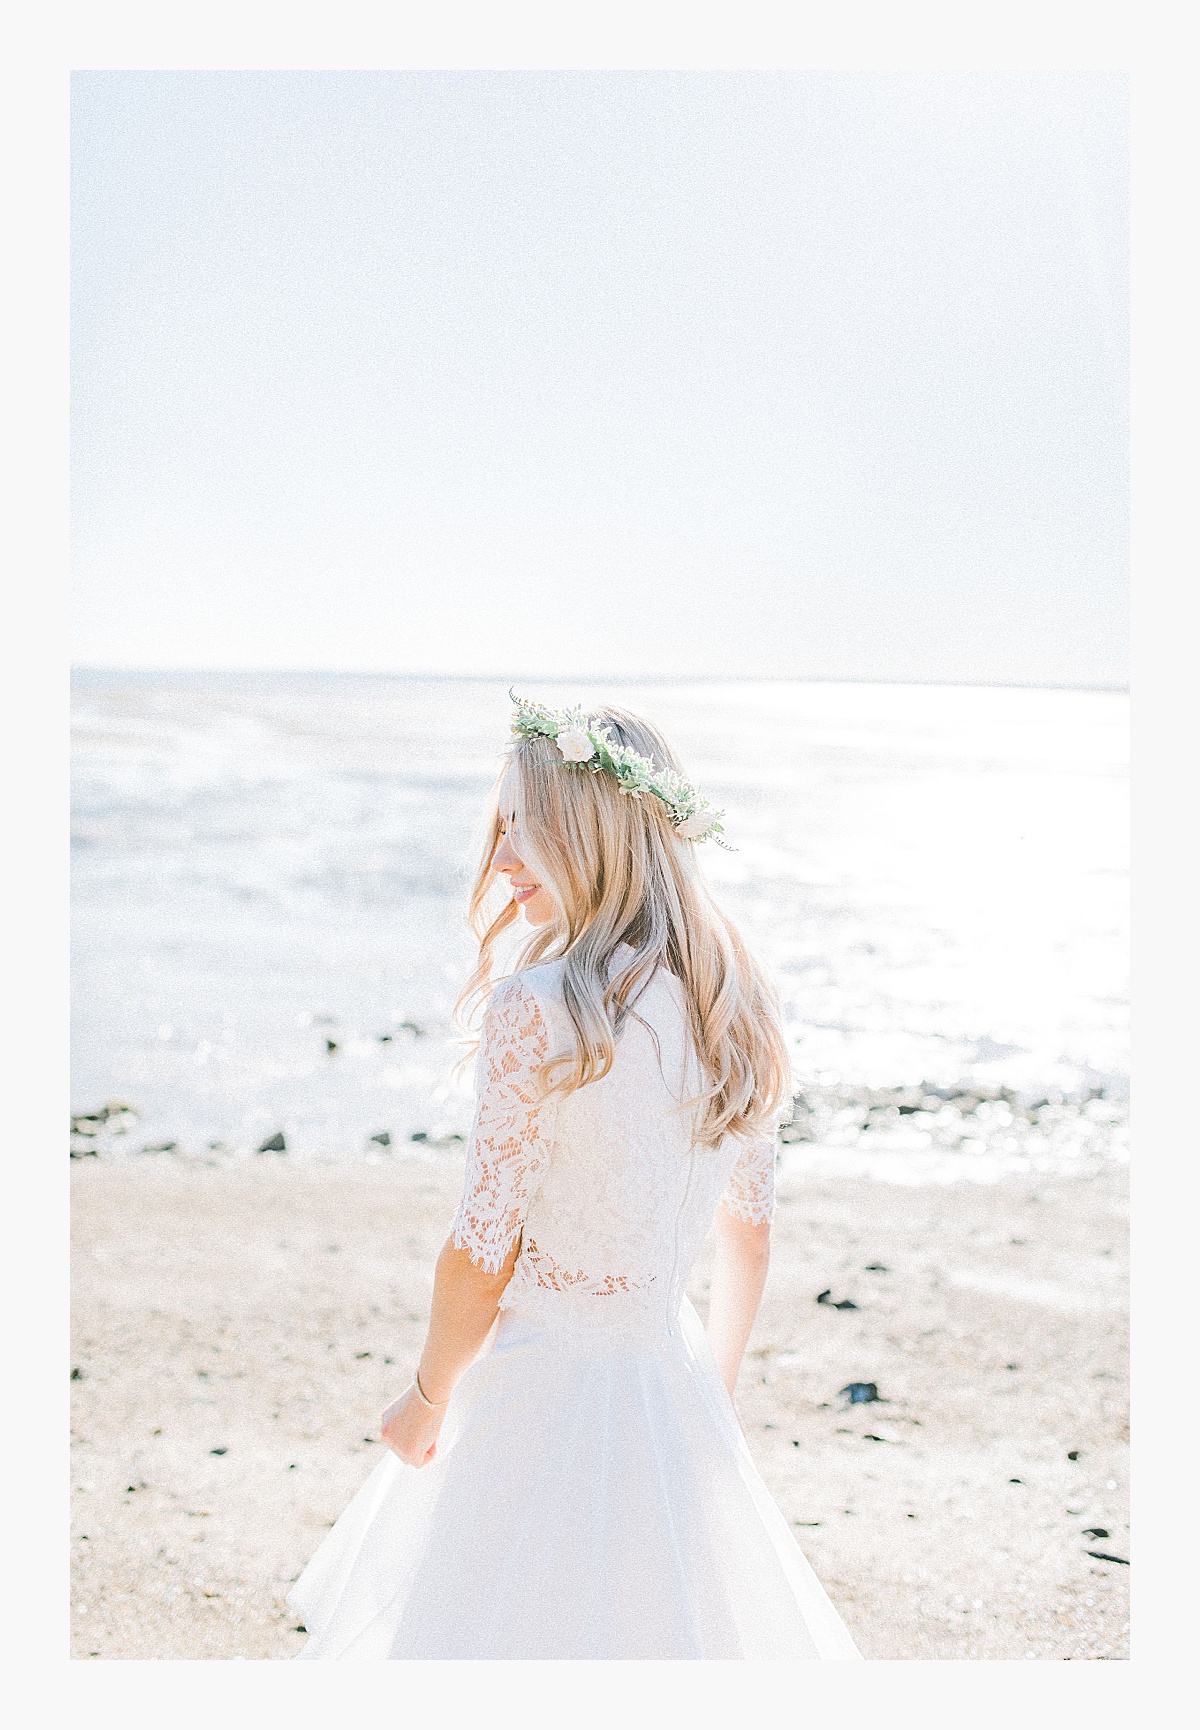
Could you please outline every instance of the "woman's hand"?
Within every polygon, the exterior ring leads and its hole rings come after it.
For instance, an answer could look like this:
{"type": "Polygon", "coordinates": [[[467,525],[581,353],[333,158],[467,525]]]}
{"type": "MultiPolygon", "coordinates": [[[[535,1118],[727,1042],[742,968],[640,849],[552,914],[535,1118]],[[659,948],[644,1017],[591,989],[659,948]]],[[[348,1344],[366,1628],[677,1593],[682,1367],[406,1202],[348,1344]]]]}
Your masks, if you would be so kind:
{"type": "Polygon", "coordinates": [[[431,1409],[419,1396],[416,1387],[412,1385],[385,1409],[381,1418],[381,1433],[383,1441],[405,1463],[418,1468],[429,1464],[436,1456],[436,1443],[446,1409],[431,1409]]]}
{"type": "Polygon", "coordinates": [[[418,1365],[422,1390],[439,1397],[436,1410],[423,1400],[415,1384],[384,1410],[381,1420],[382,1439],[403,1462],[419,1468],[435,1459],[437,1436],[454,1386],[479,1353],[497,1317],[500,1298],[512,1274],[521,1241],[518,1234],[497,1274],[488,1274],[472,1262],[468,1250],[456,1248],[449,1238],[440,1252],[436,1268],[429,1331],[418,1365]]]}

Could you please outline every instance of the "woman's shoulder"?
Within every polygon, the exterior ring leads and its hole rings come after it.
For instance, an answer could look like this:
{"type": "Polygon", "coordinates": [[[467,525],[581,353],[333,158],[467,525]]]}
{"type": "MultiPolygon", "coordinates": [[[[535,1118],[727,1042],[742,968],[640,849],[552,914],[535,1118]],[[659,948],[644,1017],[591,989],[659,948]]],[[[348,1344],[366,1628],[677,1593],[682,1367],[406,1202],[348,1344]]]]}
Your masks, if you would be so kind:
{"type": "Polygon", "coordinates": [[[532,1014],[535,1007],[546,1019],[553,1015],[562,1001],[562,960],[549,960],[518,969],[497,983],[488,1000],[488,1016],[502,1018],[532,1014]]]}

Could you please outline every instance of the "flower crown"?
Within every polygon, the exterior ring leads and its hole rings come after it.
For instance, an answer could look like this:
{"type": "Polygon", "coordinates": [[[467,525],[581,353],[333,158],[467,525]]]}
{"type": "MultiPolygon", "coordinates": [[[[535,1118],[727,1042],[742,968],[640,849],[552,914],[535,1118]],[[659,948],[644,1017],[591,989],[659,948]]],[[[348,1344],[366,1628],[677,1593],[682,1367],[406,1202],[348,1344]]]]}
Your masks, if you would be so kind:
{"type": "Polygon", "coordinates": [[[621,792],[639,799],[644,792],[653,795],[666,806],[676,835],[685,840],[700,841],[711,837],[718,845],[730,850],[723,838],[723,812],[714,810],[705,797],[691,784],[668,767],[656,767],[652,760],[613,740],[609,727],[589,720],[581,708],[554,710],[509,692],[516,709],[511,725],[514,735],[524,738],[545,737],[554,740],[564,762],[583,765],[595,773],[606,772],[616,780],[621,792]]]}

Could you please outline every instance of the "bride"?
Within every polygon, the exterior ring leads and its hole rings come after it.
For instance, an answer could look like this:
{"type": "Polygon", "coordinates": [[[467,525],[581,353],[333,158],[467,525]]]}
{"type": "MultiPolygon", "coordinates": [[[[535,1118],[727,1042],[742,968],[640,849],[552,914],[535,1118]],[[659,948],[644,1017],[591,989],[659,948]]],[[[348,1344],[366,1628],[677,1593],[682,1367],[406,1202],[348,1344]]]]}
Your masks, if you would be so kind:
{"type": "Polygon", "coordinates": [[[486,1000],[463,1196],[437,1264],[429,1330],[411,1385],[382,1414],[389,1451],[327,1536],[289,1596],[310,1634],[303,1659],[859,1658],[859,1653],[754,1467],[731,1399],[767,1273],[777,1117],[790,1092],[787,1056],[771,986],[705,888],[694,845],[722,833],[720,816],[687,780],[657,729],[624,710],[558,712],[516,699],[511,744],[470,909],[481,952],[461,1003],[486,1000]],[[706,1332],[683,1290],[709,1227],[716,1247],[706,1332]],[[496,938],[522,917],[529,930],[518,971],[492,985],[496,938]]]}

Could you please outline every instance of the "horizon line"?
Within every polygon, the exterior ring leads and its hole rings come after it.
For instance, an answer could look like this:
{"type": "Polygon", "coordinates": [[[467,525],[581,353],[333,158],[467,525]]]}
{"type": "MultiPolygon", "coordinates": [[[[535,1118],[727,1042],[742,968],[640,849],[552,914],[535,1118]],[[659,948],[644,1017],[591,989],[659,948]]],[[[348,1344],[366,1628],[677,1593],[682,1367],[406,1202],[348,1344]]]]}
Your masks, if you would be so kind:
{"type": "Polygon", "coordinates": [[[671,674],[637,673],[560,673],[530,672],[508,673],[460,673],[310,666],[281,667],[273,666],[256,667],[141,665],[71,663],[69,674],[117,674],[386,679],[433,682],[576,684],[826,684],[944,688],[1055,690],[1129,695],[1129,683],[1093,683],[1027,679],[881,678],[816,675],[703,673],[671,674]]]}

